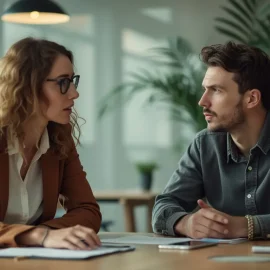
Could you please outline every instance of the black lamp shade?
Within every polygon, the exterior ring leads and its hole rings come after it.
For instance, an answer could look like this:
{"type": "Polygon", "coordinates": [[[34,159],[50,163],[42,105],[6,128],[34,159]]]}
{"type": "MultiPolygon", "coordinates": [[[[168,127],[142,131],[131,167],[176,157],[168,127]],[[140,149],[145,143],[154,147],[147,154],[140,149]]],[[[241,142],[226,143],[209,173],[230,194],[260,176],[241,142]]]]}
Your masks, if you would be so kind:
{"type": "Polygon", "coordinates": [[[2,16],[2,20],[9,22],[29,24],[48,24],[63,23],[69,21],[69,15],[57,4],[50,0],[20,0],[11,5],[7,10],[5,10],[2,16]]]}

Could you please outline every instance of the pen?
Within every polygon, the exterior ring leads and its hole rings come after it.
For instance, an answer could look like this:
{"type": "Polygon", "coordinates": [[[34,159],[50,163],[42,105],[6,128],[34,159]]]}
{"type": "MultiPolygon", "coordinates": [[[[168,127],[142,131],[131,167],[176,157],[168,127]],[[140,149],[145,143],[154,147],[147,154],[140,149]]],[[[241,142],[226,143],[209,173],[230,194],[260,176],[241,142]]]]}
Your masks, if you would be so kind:
{"type": "Polygon", "coordinates": [[[18,257],[14,257],[14,261],[17,261],[15,262],[23,260],[30,258],[27,256],[16,256],[18,257]]]}
{"type": "Polygon", "coordinates": [[[129,245],[125,245],[111,244],[103,244],[99,247],[115,248],[129,248],[130,246],[129,245]]]}
{"type": "MultiPolygon", "coordinates": [[[[110,243],[102,243],[101,246],[98,247],[111,248],[128,248],[131,246],[127,245],[116,244],[110,243]]],[[[86,242],[84,241],[86,240],[81,240],[82,242],[88,246],[86,242]]]]}
{"type": "Polygon", "coordinates": [[[220,243],[221,241],[217,239],[204,238],[200,240],[203,242],[216,243],[220,243]]]}

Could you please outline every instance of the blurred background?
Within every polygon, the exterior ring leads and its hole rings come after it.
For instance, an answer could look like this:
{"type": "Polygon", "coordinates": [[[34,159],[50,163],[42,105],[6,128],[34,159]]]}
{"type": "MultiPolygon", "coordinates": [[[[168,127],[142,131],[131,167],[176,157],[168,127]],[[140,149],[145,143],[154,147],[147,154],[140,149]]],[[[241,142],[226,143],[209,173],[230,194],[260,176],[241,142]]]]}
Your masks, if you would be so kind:
{"type": "MultiPolygon", "coordinates": [[[[205,69],[199,61],[199,52],[203,46],[233,40],[259,45],[268,52],[270,37],[268,1],[187,0],[53,0],[71,16],[67,23],[43,25],[0,22],[0,52],[2,56],[12,44],[22,38],[29,36],[48,39],[59,43],[73,51],[75,58],[75,72],[81,75],[79,90],[80,96],[75,105],[79,115],[87,121],[82,127],[81,145],[78,149],[83,166],[93,191],[126,190],[142,190],[142,172],[150,172],[153,176],[151,192],[162,192],[184,151],[196,133],[206,126],[197,103],[201,94],[201,80],[205,69]]],[[[120,204],[108,203],[100,203],[104,219],[113,221],[109,231],[124,231],[123,210],[120,204]]],[[[137,231],[146,231],[144,206],[139,206],[135,212],[137,231]]],[[[0,0],[0,8],[2,12],[16,1],[0,0]]]]}

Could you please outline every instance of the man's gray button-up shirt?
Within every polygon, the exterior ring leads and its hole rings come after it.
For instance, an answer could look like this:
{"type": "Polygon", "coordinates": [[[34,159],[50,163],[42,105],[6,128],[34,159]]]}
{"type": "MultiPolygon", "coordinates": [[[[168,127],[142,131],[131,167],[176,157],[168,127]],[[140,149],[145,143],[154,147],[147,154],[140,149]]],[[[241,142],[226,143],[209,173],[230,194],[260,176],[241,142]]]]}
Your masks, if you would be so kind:
{"type": "Polygon", "coordinates": [[[197,205],[197,200],[206,197],[210,205],[218,210],[233,216],[239,216],[252,215],[254,218],[255,236],[269,238],[270,232],[270,121],[270,113],[268,113],[259,139],[256,145],[251,149],[249,158],[245,158],[240,152],[232,140],[230,134],[223,132],[213,132],[206,130],[201,131],[190,145],[180,161],[178,167],[169,181],[162,194],[157,196],[153,210],[152,221],[154,232],[159,233],[166,231],[170,235],[174,235],[174,226],[177,221],[185,215],[193,211],[197,205]]]}

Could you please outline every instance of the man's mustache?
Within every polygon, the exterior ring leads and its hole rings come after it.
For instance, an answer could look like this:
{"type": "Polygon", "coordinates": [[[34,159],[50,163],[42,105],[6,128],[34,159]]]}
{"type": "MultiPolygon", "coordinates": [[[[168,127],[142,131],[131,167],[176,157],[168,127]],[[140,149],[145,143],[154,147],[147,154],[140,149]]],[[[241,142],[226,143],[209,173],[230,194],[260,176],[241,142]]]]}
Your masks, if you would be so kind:
{"type": "Polygon", "coordinates": [[[216,116],[216,113],[208,109],[203,109],[203,113],[207,113],[212,115],[215,116],[216,116]]]}

